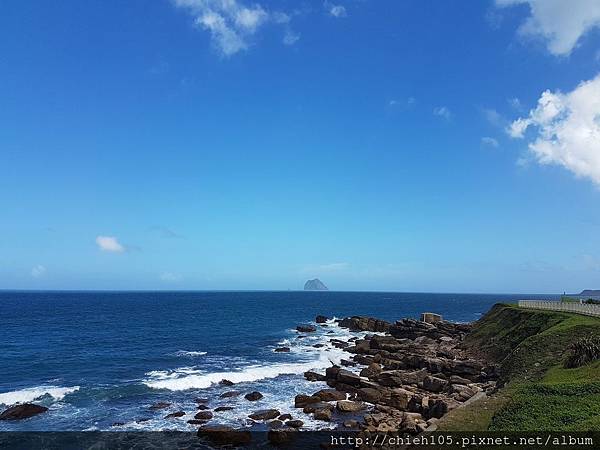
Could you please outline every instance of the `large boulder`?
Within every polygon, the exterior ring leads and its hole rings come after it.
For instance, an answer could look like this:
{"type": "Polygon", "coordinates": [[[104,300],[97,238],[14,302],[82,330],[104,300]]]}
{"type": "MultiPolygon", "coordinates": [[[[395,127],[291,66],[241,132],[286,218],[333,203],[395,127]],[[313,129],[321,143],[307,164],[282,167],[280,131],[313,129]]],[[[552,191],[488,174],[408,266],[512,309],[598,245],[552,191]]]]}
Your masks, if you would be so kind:
{"type": "Polygon", "coordinates": [[[324,389],[317,392],[312,395],[318,397],[322,401],[326,402],[330,401],[345,400],[346,398],[346,394],[335,389],[324,389]]]}
{"type": "Polygon", "coordinates": [[[278,410],[274,409],[268,409],[264,410],[260,410],[253,413],[248,416],[249,417],[254,420],[261,421],[269,420],[277,418],[281,414],[278,410]]]}
{"type": "Polygon", "coordinates": [[[319,409],[314,412],[313,416],[315,420],[330,421],[332,417],[332,413],[331,409],[319,409]]]}
{"type": "Polygon", "coordinates": [[[342,369],[338,371],[336,380],[342,383],[347,384],[351,386],[359,386],[361,380],[360,376],[354,373],[347,370],[342,369]]]}
{"type": "Polygon", "coordinates": [[[356,412],[361,410],[365,408],[365,407],[364,403],[360,402],[353,401],[347,400],[341,400],[336,403],[336,405],[337,409],[341,412],[356,412]]]}
{"type": "Polygon", "coordinates": [[[317,315],[315,322],[321,324],[326,323],[328,320],[329,319],[325,316],[321,315],[317,315]]]}
{"type": "Polygon", "coordinates": [[[325,402],[320,402],[316,403],[313,403],[308,405],[303,408],[303,412],[307,414],[315,412],[319,410],[327,409],[332,410],[334,409],[333,405],[329,403],[325,402]]]}
{"type": "Polygon", "coordinates": [[[367,367],[362,369],[360,373],[360,377],[374,378],[380,374],[382,370],[381,366],[377,363],[373,362],[367,367]]]}
{"type": "Polygon", "coordinates": [[[304,376],[307,380],[312,382],[317,381],[325,381],[326,377],[322,375],[312,371],[308,371],[304,373],[304,376]]]}
{"type": "Polygon", "coordinates": [[[0,414],[0,420],[18,420],[25,419],[45,412],[49,409],[40,405],[25,403],[26,404],[15,405],[7,409],[0,414]]]}
{"type": "Polygon", "coordinates": [[[310,396],[302,394],[298,394],[295,398],[295,407],[298,408],[303,408],[310,404],[317,403],[321,402],[322,401],[320,397],[314,396],[310,396]]]}
{"type": "Polygon", "coordinates": [[[213,413],[209,411],[199,411],[199,412],[195,414],[194,419],[201,420],[209,420],[213,418],[213,413]]]}
{"type": "Polygon", "coordinates": [[[423,381],[423,389],[431,392],[438,393],[444,391],[448,386],[448,382],[443,379],[431,376],[427,376],[423,381]]]}
{"type": "Polygon", "coordinates": [[[388,322],[374,318],[358,316],[354,316],[352,317],[344,318],[339,322],[339,326],[342,327],[348,328],[353,331],[387,332],[389,329],[391,324],[388,322]]]}

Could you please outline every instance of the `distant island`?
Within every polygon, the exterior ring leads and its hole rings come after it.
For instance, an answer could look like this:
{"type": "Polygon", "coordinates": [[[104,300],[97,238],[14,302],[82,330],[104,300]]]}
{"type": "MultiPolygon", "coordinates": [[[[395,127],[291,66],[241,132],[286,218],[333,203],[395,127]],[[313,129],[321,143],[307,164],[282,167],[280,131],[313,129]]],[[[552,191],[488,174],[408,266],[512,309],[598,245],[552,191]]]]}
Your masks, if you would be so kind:
{"type": "Polygon", "coordinates": [[[594,297],[596,296],[600,296],[600,290],[597,290],[587,289],[580,292],[579,296],[590,296],[594,297]]]}
{"type": "Polygon", "coordinates": [[[305,283],[304,288],[305,291],[327,291],[328,287],[322,282],[317,278],[314,278],[316,279],[309,280],[305,283]]]}

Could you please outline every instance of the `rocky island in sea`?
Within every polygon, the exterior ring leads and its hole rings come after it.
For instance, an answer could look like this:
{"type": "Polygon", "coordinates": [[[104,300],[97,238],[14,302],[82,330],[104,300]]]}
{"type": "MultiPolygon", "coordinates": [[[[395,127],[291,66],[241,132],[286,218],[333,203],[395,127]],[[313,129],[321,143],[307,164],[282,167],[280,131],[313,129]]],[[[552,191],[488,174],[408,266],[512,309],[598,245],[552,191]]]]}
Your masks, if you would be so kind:
{"type": "Polygon", "coordinates": [[[304,290],[307,291],[326,291],[329,289],[328,288],[322,281],[317,278],[306,281],[306,282],[304,286],[304,290]]]}

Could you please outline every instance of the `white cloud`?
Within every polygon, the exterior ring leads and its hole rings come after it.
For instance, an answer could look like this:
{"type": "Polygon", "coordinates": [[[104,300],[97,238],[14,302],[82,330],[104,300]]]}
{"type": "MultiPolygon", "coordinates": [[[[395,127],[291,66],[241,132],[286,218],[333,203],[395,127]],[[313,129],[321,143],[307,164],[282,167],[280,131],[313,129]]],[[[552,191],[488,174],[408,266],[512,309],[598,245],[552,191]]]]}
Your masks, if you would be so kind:
{"type": "Polygon", "coordinates": [[[531,110],[527,117],[519,118],[513,122],[506,131],[514,138],[526,139],[526,131],[530,128],[535,128],[537,133],[533,139],[529,140],[528,149],[538,162],[542,164],[551,164],[563,166],[577,176],[591,179],[594,183],[600,186],[600,73],[594,79],[580,83],[574,90],[565,94],[559,91],[553,92],[546,90],[539,99],[536,108],[531,110]]]}
{"type": "Polygon", "coordinates": [[[498,148],[499,146],[499,142],[494,138],[485,136],[487,137],[481,137],[481,144],[484,146],[492,147],[494,148],[498,148]]]}
{"type": "Polygon", "coordinates": [[[522,111],[523,110],[523,106],[519,98],[515,97],[511,98],[510,98],[507,100],[510,106],[514,109],[518,111],[522,111]]]}
{"type": "Polygon", "coordinates": [[[103,251],[117,253],[121,253],[125,251],[125,247],[119,243],[116,237],[106,236],[97,236],[96,241],[97,246],[98,245],[99,249],[103,251]]]}
{"type": "MultiPolygon", "coordinates": [[[[270,13],[258,4],[247,6],[237,0],[172,0],[176,6],[188,10],[195,18],[195,23],[203,29],[210,32],[213,43],[222,55],[231,56],[241,51],[248,49],[252,37],[268,22],[288,26],[290,19],[289,15],[279,12],[270,13]]],[[[289,35],[286,40],[284,36],[284,42],[290,46],[292,39],[289,35]]],[[[286,34],[291,33],[287,27],[286,34]]]]}
{"type": "Polygon", "coordinates": [[[300,38],[300,34],[288,29],[285,33],[284,35],[283,42],[285,45],[294,45],[300,38]]]}
{"type": "Polygon", "coordinates": [[[530,15],[524,23],[519,27],[519,34],[523,36],[539,37],[545,40],[549,51],[553,54],[559,56],[569,55],[584,34],[594,28],[600,26],[600,1],[596,0],[496,0],[496,7],[507,7],[522,4],[528,4],[530,9],[530,15]]]}
{"type": "Polygon", "coordinates": [[[329,11],[329,14],[337,18],[347,17],[347,12],[345,7],[341,5],[334,5],[326,3],[326,5],[329,11]]]}
{"type": "Polygon", "coordinates": [[[440,117],[444,118],[446,120],[450,120],[452,116],[452,115],[449,109],[445,106],[438,106],[433,109],[433,114],[440,117]]]}
{"type": "Polygon", "coordinates": [[[41,277],[45,275],[47,271],[45,266],[41,265],[38,264],[31,269],[31,273],[32,277],[37,278],[41,277]]]}

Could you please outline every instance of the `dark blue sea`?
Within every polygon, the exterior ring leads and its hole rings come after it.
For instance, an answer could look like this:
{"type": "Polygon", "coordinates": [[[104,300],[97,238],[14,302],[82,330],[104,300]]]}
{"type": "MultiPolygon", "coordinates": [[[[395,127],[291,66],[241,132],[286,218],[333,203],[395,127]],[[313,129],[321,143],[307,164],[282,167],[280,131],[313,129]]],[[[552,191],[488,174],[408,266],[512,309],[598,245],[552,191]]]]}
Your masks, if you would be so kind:
{"type": "MultiPolygon", "coordinates": [[[[321,388],[305,381],[302,374],[309,369],[322,370],[346,355],[329,342],[330,338],[347,339],[355,334],[332,323],[299,340],[295,325],[313,322],[317,314],[340,318],[352,315],[368,315],[392,321],[404,317],[417,318],[424,310],[439,313],[449,320],[467,322],[476,320],[496,302],[508,302],[540,296],[337,292],[20,292],[0,291],[0,411],[14,403],[33,402],[50,407],[48,412],[26,420],[0,423],[0,430],[194,430],[187,422],[196,413],[196,398],[209,398],[209,407],[234,406],[233,410],[216,413],[212,422],[244,426],[248,412],[264,408],[274,408],[297,415],[293,407],[293,397],[299,393],[311,393],[321,388]],[[265,396],[257,402],[249,402],[242,397],[220,399],[219,394],[232,389],[248,392],[258,390],[265,396]],[[159,401],[171,403],[169,408],[153,411],[150,406],[159,401]],[[187,415],[174,419],[165,419],[166,414],[183,410],[187,415]],[[237,383],[232,388],[217,383],[224,378],[237,383]],[[279,346],[291,347],[289,354],[273,352],[279,346]]],[[[314,425],[306,415],[307,427],[314,425]]]]}

